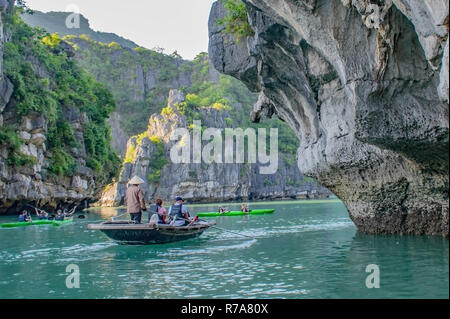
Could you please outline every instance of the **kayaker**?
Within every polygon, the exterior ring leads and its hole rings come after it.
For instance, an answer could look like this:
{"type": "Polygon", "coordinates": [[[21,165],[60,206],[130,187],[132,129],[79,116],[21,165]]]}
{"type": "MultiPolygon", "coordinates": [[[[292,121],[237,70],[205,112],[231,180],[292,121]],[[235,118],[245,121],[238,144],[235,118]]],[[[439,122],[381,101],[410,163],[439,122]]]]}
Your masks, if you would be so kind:
{"type": "Polygon", "coordinates": [[[24,210],[20,213],[19,218],[19,222],[27,222],[31,221],[31,217],[29,216],[27,211],[25,210],[24,210]]]}
{"type": "Polygon", "coordinates": [[[134,176],[129,182],[129,186],[126,192],[125,198],[125,202],[127,207],[127,213],[129,213],[131,217],[131,220],[140,225],[142,218],[142,212],[147,210],[144,200],[144,196],[142,191],[138,186],[145,183],[140,177],[134,176]]]}
{"type": "Polygon", "coordinates": [[[184,204],[184,201],[182,197],[178,197],[175,199],[175,203],[171,206],[169,210],[169,214],[173,219],[172,225],[177,226],[185,226],[190,224],[189,217],[190,217],[189,212],[187,208],[184,204]]]}
{"type": "Polygon", "coordinates": [[[246,214],[249,212],[248,208],[246,204],[242,204],[241,207],[241,211],[246,214]]]}
{"type": "Polygon", "coordinates": [[[66,208],[65,210],[64,208],[64,216],[67,217],[72,217],[74,214],[76,210],[77,206],[75,206],[69,213],[66,208]]]}
{"type": "Polygon", "coordinates": [[[63,221],[65,216],[64,215],[63,211],[60,209],[58,209],[55,218],[56,221],[63,221]]]}
{"type": "Polygon", "coordinates": [[[219,213],[222,214],[228,213],[230,211],[228,209],[221,206],[219,208],[219,213]]]}
{"type": "Polygon", "coordinates": [[[39,209],[35,208],[35,212],[37,216],[41,220],[47,220],[49,215],[48,214],[48,213],[42,210],[37,210],[39,209]]]}

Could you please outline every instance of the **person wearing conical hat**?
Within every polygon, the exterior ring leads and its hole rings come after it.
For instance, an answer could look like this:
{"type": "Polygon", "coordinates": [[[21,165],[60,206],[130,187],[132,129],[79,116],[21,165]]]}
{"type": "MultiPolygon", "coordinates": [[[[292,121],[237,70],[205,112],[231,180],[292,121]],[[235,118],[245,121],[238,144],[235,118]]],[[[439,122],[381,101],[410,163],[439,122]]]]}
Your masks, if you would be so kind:
{"type": "Polygon", "coordinates": [[[126,192],[125,199],[125,203],[127,207],[127,213],[129,213],[131,217],[131,220],[140,225],[142,218],[142,211],[146,211],[147,209],[145,204],[143,192],[139,187],[140,184],[144,184],[146,182],[138,176],[135,176],[128,182],[129,186],[126,192]]]}

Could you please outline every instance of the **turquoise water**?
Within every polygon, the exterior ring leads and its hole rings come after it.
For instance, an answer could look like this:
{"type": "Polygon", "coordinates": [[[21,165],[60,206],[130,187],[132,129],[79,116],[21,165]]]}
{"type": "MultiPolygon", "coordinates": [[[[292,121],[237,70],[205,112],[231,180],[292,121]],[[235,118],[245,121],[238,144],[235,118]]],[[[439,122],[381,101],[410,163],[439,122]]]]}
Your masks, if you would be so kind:
{"type": "MultiPolygon", "coordinates": [[[[214,229],[207,230],[200,238],[172,244],[148,246],[130,246],[118,245],[100,232],[87,230],[87,224],[107,219],[124,211],[113,209],[103,209],[89,212],[86,219],[76,219],[73,224],[60,227],[42,226],[0,230],[0,298],[372,298],[449,298],[449,241],[440,237],[371,236],[357,233],[343,204],[335,201],[325,202],[301,202],[252,204],[253,209],[271,206],[277,210],[273,215],[229,217],[216,218],[219,227],[253,237],[252,239],[214,229]],[[378,264],[380,272],[380,288],[367,289],[365,282],[368,275],[365,271],[368,264],[378,264]],[[80,289],[66,288],[66,266],[76,264],[80,271],[80,289]]],[[[192,212],[214,210],[218,206],[203,206],[191,207],[192,212]]],[[[13,217],[0,217],[0,223],[14,221],[13,217]]]]}

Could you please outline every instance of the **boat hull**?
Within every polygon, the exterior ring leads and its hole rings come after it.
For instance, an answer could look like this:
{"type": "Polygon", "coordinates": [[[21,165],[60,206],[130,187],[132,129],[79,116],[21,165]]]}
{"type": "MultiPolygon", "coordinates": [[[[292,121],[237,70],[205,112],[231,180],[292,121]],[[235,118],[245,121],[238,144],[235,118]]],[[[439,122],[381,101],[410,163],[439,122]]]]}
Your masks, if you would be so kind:
{"type": "Polygon", "coordinates": [[[205,223],[192,226],[178,227],[166,225],[151,226],[147,224],[134,224],[127,222],[109,222],[111,223],[93,224],[88,225],[88,229],[93,230],[98,230],[102,232],[110,238],[122,244],[131,245],[143,245],[162,244],[186,240],[198,237],[208,228],[216,223],[205,223]]]}
{"type": "Polygon", "coordinates": [[[51,220],[39,220],[28,222],[18,222],[1,224],[0,228],[15,228],[20,227],[35,226],[48,225],[59,226],[71,223],[73,222],[73,218],[68,218],[61,221],[51,220]]]}
{"type": "Polygon", "coordinates": [[[26,222],[19,222],[7,223],[1,224],[1,228],[11,228],[24,227],[31,226],[48,225],[52,225],[53,223],[53,221],[47,220],[36,220],[38,221],[26,222]]]}
{"type": "Polygon", "coordinates": [[[53,226],[59,226],[71,223],[73,222],[73,217],[69,218],[65,218],[64,220],[54,220],[52,223],[53,226]]]}

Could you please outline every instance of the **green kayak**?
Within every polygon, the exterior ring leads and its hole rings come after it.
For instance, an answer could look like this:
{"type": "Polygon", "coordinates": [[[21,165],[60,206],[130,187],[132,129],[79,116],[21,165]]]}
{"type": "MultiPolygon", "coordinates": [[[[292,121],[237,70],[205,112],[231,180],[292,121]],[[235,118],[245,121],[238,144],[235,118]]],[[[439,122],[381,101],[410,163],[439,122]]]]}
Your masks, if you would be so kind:
{"type": "Polygon", "coordinates": [[[23,222],[19,222],[7,223],[1,224],[1,228],[8,228],[23,227],[35,225],[52,225],[53,223],[53,221],[49,220],[35,220],[37,221],[23,222]]]}
{"type": "Polygon", "coordinates": [[[218,212],[203,212],[197,213],[197,216],[202,217],[207,217],[228,216],[236,216],[251,215],[255,215],[270,214],[275,212],[275,209],[254,209],[256,210],[252,210],[248,213],[245,213],[241,211],[232,211],[225,213],[222,214],[218,212]]]}
{"type": "Polygon", "coordinates": [[[73,217],[69,218],[65,218],[64,220],[57,221],[59,220],[54,220],[52,221],[52,225],[57,226],[59,226],[73,222],[73,217]]]}
{"type": "Polygon", "coordinates": [[[58,226],[70,223],[73,221],[73,218],[69,218],[61,221],[51,220],[39,220],[27,222],[19,222],[7,223],[1,224],[1,228],[10,228],[23,227],[30,226],[49,225],[58,226]]]}

